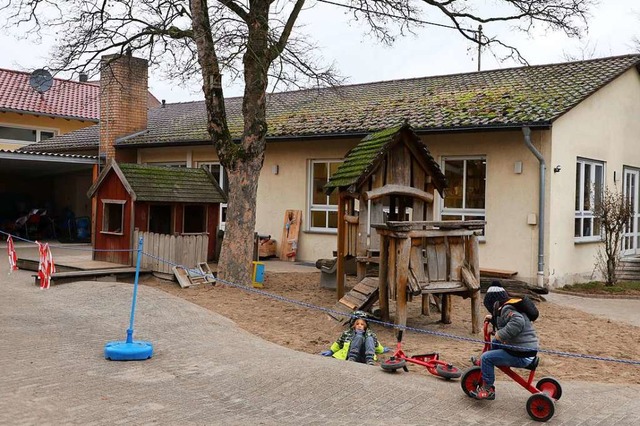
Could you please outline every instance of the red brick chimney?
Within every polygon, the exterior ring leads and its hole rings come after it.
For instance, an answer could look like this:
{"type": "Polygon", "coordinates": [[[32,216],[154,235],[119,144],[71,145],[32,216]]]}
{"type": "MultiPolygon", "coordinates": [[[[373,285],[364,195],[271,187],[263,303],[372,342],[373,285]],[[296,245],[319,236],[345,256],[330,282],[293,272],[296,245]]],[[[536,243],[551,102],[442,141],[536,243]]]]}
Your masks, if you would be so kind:
{"type": "Polygon", "coordinates": [[[116,151],[114,147],[116,139],[139,132],[147,128],[148,97],[148,64],[146,60],[128,55],[108,55],[101,58],[100,88],[100,156],[107,161],[114,158],[118,161],[126,161],[126,158],[116,158],[116,151]]]}

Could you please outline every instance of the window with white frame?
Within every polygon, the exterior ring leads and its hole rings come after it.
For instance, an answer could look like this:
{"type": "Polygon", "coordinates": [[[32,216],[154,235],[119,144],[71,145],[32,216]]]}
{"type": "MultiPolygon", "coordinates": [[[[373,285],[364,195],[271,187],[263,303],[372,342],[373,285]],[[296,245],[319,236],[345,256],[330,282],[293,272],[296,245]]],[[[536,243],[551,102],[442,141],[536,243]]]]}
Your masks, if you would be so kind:
{"type": "Polygon", "coordinates": [[[10,143],[16,143],[21,144],[39,142],[54,137],[57,133],[57,129],[39,128],[25,127],[13,125],[0,125],[0,141],[10,143]]]}
{"type": "MultiPolygon", "coordinates": [[[[229,191],[228,178],[227,174],[223,167],[220,163],[209,163],[203,162],[198,164],[198,168],[203,166],[208,169],[217,180],[219,185],[224,193],[228,195],[229,191]]],[[[225,230],[227,208],[227,203],[220,203],[220,229],[225,230]]]]}
{"type": "Polygon", "coordinates": [[[599,161],[577,158],[576,177],[575,213],[574,228],[574,236],[577,241],[600,241],[601,229],[599,218],[594,217],[594,208],[601,203],[604,187],[604,163],[599,161]]]}
{"type": "Polygon", "coordinates": [[[338,221],[338,191],[334,190],[330,195],[326,195],[324,188],[330,177],[337,169],[342,162],[341,160],[313,160],[310,162],[309,173],[309,229],[312,231],[325,231],[330,230],[337,233],[338,221]]]}
{"type": "Polygon", "coordinates": [[[126,201],[124,200],[108,200],[102,200],[103,208],[102,233],[106,233],[122,235],[123,234],[124,220],[124,208],[126,201]]]}
{"type": "Polygon", "coordinates": [[[441,220],[485,220],[486,176],[486,157],[444,157],[442,163],[444,173],[448,183],[444,199],[442,199],[440,212],[441,220]]]}

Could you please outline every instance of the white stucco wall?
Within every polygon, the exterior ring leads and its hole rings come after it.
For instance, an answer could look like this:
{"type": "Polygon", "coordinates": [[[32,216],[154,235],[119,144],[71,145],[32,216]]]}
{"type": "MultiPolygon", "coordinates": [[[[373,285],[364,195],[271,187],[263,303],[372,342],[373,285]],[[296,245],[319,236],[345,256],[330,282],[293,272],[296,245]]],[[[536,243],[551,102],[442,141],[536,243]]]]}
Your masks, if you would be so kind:
{"type": "Polygon", "coordinates": [[[551,174],[550,208],[552,212],[549,230],[549,285],[554,286],[561,286],[569,283],[590,280],[594,271],[595,257],[599,243],[574,243],[574,234],[576,162],[579,157],[605,162],[605,176],[607,187],[614,188],[613,174],[615,170],[617,190],[622,190],[622,174],[624,166],[640,168],[640,76],[637,70],[631,69],[586,99],[555,122],[552,129],[552,150],[550,166],[562,165],[561,172],[551,174]]]}
{"type": "MultiPolygon", "coordinates": [[[[552,287],[588,278],[593,270],[596,244],[575,244],[573,236],[576,160],[578,156],[605,161],[607,184],[613,184],[613,170],[617,173],[619,186],[623,166],[640,167],[640,78],[637,71],[631,70],[600,90],[553,123],[552,130],[534,130],[532,136],[533,143],[546,159],[545,234],[544,277],[552,287]],[[556,164],[562,167],[561,173],[552,172],[556,164]]],[[[538,212],[539,162],[526,146],[522,132],[518,130],[426,135],[422,138],[440,165],[444,156],[485,156],[487,164],[486,201],[486,233],[480,248],[481,267],[518,271],[517,278],[535,284],[538,267],[538,212]],[[515,162],[522,162],[522,174],[514,173],[515,162]],[[537,224],[528,224],[528,219],[532,214],[537,224]]],[[[336,235],[308,232],[308,169],[310,160],[339,160],[359,141],[354,139],[336,141],[310,139],[291,142],[278,141],[268,143],[258,189],[256,230],[277,240],[279,250],[286,209],[302,209],[302,229],[299,239],[298,260],[311,262],[329,257],[336,248],[336,235]],[[273,167],[277,165],[279,173],[273,174],[273,167]]],[[[184,148],[156,148],[139,150],[138,162],[183,161],[192,166],[202,162],[217,161],[212,146],[184,148]]],[[[435,219],[439,217],[437,203],[435,219]]]]}

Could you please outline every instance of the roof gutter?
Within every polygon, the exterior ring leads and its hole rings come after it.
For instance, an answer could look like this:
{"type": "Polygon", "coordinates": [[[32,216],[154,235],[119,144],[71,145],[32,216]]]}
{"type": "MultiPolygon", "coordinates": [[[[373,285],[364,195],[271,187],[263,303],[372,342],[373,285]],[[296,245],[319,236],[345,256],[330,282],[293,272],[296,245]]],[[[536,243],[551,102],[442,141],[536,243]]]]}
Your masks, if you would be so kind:
{"type": "Polygon", "coordinates": [[[524,137],[524,142],[527,147],[538,160],[540,164],[539,175],[539,192],[538,215],[539,219],[538,232],[538,260],[537,283],[537,287],[544,287],[544,240],[545,222],[544,218],[545,204],[545,182],[546,164],[544,158],[531,142],[531,128],[525,125],[522,129],[524,137]]]}
{"type": "Polygon", "coordinates": [[[40,116],[54,118],[58,118],[70,120],[75,120],[85,122],[99,123],[99,118],[94,118],[75,116],[71,116],[56,114],[36,112],[10,108],[0,108],[0,112],[15,113],[25,115],[40,116]]]}

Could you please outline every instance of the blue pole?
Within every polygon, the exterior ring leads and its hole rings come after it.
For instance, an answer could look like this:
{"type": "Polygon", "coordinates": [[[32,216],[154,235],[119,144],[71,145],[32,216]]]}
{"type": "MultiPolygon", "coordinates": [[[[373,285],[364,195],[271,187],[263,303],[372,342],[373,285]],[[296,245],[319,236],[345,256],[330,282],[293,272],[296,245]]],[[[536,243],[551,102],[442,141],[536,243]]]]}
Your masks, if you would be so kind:
{"type": "Polygon", "coordinates": [[[133,327],[134,321],[136,300],[137,294],[139,275],[141,258],[142,252],[143,241],[143,237],[141,236],[138,243],[137,258],[134,286],[130,318],[130,322],[129,327],[127,330],[127,338],[126,343],[133,343],[133,327]]]}

